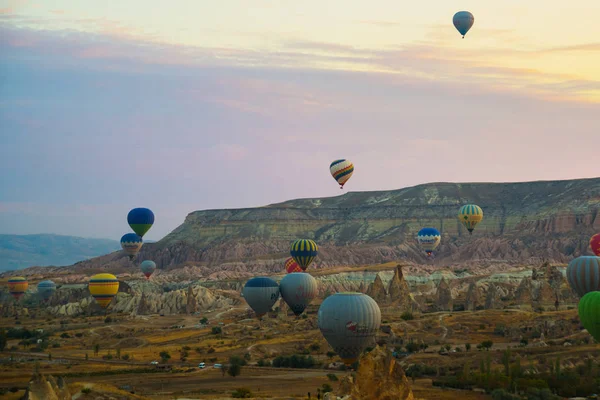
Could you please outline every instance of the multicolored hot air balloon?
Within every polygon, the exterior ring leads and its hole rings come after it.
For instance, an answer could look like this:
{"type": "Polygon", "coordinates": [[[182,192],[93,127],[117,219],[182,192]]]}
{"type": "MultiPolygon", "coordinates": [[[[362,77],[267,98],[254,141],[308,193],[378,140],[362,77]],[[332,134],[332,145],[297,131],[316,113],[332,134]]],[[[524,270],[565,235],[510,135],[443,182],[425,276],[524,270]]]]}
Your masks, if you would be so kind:
{"type": "Polygon", "coordinates": [[[128,223],[134,232],[143,238],[143,237],[148,231],[152,227],[155,218],[153,213],[150,209],[144,208],[133,208],[128,214],[127,219],[128,223]]]}
{"type": "Polygon", "coordinates": [[[135,258],[135,257],[139,252],[143,244],[142,238],[138,235],[134,233],[128,233],[123,235],[121,239],[121,245],[124,251],[129,257],[131,259],[135,258]]]}
{"type": "Polygon", "coordinates": [[[581,297],[585,296],[588,292],[600,291],[600,257],[594,256],[583,256],[576,258],[569,263],[566,273],[567,279],[572,289],[581,297]]]}
{"type": "Polygon", "coordinates": [[[428,256],[431,256],[433,252],[439,245],[441,241],[441,235],[439,231],[435,228],[422,228],[418,233],[417,239],[420,245],[426,252],[428,256]]]}
{"type": "Polygon", "coordinates": [[[303,313],[306,308],[317,295],[318,288],[316,279],[309,274],[304,272],[295,272],[287,275],[282,279],[279,285],[282,298],[294,313],[297,316],[303,313]]]}
{"type": "Polygon", "coordinates": [[[152,275],[156,268],[156,263],[150,260],[146,260],[141,263],[140,268],[143,273],[146,277],[148,279],[149,279],[151,275],[152,275]]]}
{"type": "Polygon", "coordinates": [[[38,283],[37,288],[38,292],[42,299],[46,302],[50,299],[55,292],[56,290],[56,285],[53,281],[49,280],[45,280],[38,283]]]}
{"type": "Polygon", "coordinates": [[[343,189],[344,184],[349,180],[353,173],[354,167],[353,163],[348,160],[342,159],[333,161],[330,165],[330,172],[333,177],[338,183],[340,185],[340,189],[343,189]]]}
{"type": "Polygon", "coordinates": [[[28,282],[26,278],[22,277],[13,277],[8,280],[8,284],[9,292],[13,298],[14,298],[18,301],[25,293],[28,287],[28,282]]]}
{"type": "Polygon", "coordinates": [[[91,294],[96,301],[102,308],[106,308],[110,303],[117,293],[119,288],[119,282],[114,275],[106,273],[102,273],[94,276],[90,279],[88,287],[91,294]]]}
{"type": "Polygon", "coordinates": [[[381,322],[381,314],[378,304],[370,297],[361,293],[337,293],[326,298],[321,305],[318,312],[318,326],[326,340],[347,366],[355,362],[363,351],[374,339],[379,329],[381,322]]]}
{"type": "Polygon", "coordinates": [[[299,239],[292,243],[290,253],[291,256],[302,269],[304,271],[308,268],[318,254],[318,248],[317,244],[313,241],[308,239],[299,239]]]}
{"type": "Polygon", "coordinates": [[[471,234],[478,223],[482,221],[483,217],[483,213],[482,209],[478,206],[473,204],[468,204],[461,207],[458,214],[458,217],[461,222],[469,232],[471,234]]]}
{"type": "Polygon", "coordinates": [[[463,40],[467,32],[470,30],[474,23],[474,16],[470,12],[466,11],[458,11],[453,17],[453,24],[462,36],[463,40]]]}
{"type": "Polygon", "coordinates": [[[592,336],[600,343],[600,290],[588,293],[580,299],[578,310],[581,323],[592,336]]]}
{"type": "Polygon", "coordinates": [[[596,256],[600,256],[600,233],[598,233],[591,237],[590,241],[589,243],[592,250],[596,256]]]}
{"type": "Polygon", "coordinates": [[[256,314],[257,318],[259,319],[269,311],[278,299],[280,294],[279,285],[273,279],[266,277],[256,277],[249,280],[245,285],[242,292],[244,298],[248,304],[256,314]]]}
{"type": "Polygon", "coordinates": [[[303,270],[296,262],[292,257],[291,257],[286,260],[285,264],[285,268],[287,272],[288,273],[299,272],[303,272],[303,270]]]}

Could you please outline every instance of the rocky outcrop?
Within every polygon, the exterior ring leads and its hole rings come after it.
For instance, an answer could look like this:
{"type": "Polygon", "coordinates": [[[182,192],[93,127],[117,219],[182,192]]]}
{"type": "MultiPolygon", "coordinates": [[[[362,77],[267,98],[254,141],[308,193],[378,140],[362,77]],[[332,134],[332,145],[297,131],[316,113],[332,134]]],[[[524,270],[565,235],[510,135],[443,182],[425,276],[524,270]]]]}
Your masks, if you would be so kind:
{"type": "Polygon", "coordinates": [[[350,374],[341,380],[337,394],[343,396],[347,399],[358,400],[415,400],[408,381],[404,372],[400,365],[387,349],[377,346],[374,350],[361,356],[355,379],[350,374]]]}
{"type": "Polygon", "coordinates": [[[478,306],[483,305],[481,299],[480,293],[476,283],[471,281],[468,288],[465,300],[465,310],[472,311],[476,310],[478,306]]]}
{"type": "Polygon", "coordinates": [[[528,305],[532,304],[533,300],[533,296],[532,295],[533,291],[533,287],[532,278],[526,277],[522,279],[522,280],[515,292],[515,299],[517,304],[524,305],[528,305]]]}
{"type": "Polygon", "coordinates": [[[437,288],[435,302],[435,306],[436,310],[441,311],[452,311],[453,307],[453,302],[452,293],[448,284],[445,279],[442,279],[439,284],[437,288]]]}
{"type": "Polygon", "coordinates": [[[374,299],[377,303],[383,303],[387,302],[387,295],[386,290],[379,274],[377,274],[373,283],[369,287],[366,294],[374,299]]]}
{"type": "Polygon", "coordinates": [[[388,286],[388,293],[390,302],[397,307],[400,312],[410,311],[411,312],[418,310],[419,306],[411,294],[407,281],[405,280],[401,265],[397,265],[392,278],[388,286]]]}
{"type": "Polygon", "coordinates": [[[71,400],[71,395],[62,377],[56,379],[51,375],[46,378],[43,374],[35,373],[30,381],[25,393],[21,400],[71,400]]]}
{"type": "Polygon", "coordinates": [[[485,307],[487,309],[503,309],[502,297],[504,293],[501,288],[497,285],[491,283],[486,294],[485,307]]]}

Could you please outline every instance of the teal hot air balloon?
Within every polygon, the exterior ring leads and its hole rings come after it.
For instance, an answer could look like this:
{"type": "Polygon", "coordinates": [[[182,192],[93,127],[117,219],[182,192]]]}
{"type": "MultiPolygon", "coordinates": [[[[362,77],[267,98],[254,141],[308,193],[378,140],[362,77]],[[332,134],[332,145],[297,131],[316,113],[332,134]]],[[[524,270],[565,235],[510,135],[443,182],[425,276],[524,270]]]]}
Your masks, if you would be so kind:
{"type": "Polygon", "coordinates": [[[127,219],[128,223],[133,231],[141,237],[145,235],[152,226],[155,218],[153,213],[150,209],[144,208],[133,208],[128,214],[127,219]]]}
{"type": "Polygon", "coordinates": [[[304,272],[314,260],[318,253],[318,248],[317,244],[313,241],[308,239],[299,239],[292,243],[290,251],[291,256],[302,269],[304,272]]]}
{"type": "Polygon", "coordinates": [[[582,324],[591,335],[600,343],[600,291],[594,291],[586,294],[580,300],[578,308],[579,317],[582,324]]]}
{"type": "Polygon", "coordinates": [[[280,282],[280,290],[282,298],[294,313],[297,316],[303,313],[306,308],[315,297],[316,297],[318,288],[316,279],[309,274],[304,272],[294,272],[286,275],[280,282]]]}
{"type": "Polygon", "coordinates": [[[323,335],[332,348],[342,359],[347,366],[355,362],[363,351],[373,340],[381,324],[381,313],[378,305],[370,296],[360,293],[337,293],[326,298],[321,305],[318,312],[318,325],[323,335]]]}
{"type": "Polygon", "coordinates": [[[131,260],[138,254],[143,244],[142,238],[138,235],[134,233],[128,233],[123,235],[121,239],[121,245],[124,252],[128,255],[131,260]]]}
{"type": "Polygon", "coordinates": [[[453,17],[453,24],[462,36],[463,40],[467,32],[470,30],[474,23],[474,18],[473,14],[467,11],[458,11],[453,17]]]}
{"type": "Polygon", "coordinates": [[[587,293],[595,291],[600,291],[600,257],[594,256],[581,256],[571,261],[568,266],[566,273],[567,279],[572,289],[581,297],[585,296],[587,293]]]}
{"type": "Polygon", "coordinates": [[[279,285],[273,279],[266,277],[256,277],[249,280],[245,285],[242,292],[244,298],[248,304],[256,314],[257,318],[259,319],[269,311],[278,299],[280,294],[279,285]]]}
{"type": "Polygon", "coordinates": [[[151,275],[152,275],[156,268],[156,263],[150,260],[145,260],[140,264],[140,268],[143,273],[146,277],[148,279],[149,279],[151,275]]]}
{"type": "Polygon", "coordinates": [[[38,292],[42,299],[46,302],[49,300],[56,291],[56,285],[53,281],[49,280],[45,280],[40,282],[39,281],[37,288],[38,292]]]}

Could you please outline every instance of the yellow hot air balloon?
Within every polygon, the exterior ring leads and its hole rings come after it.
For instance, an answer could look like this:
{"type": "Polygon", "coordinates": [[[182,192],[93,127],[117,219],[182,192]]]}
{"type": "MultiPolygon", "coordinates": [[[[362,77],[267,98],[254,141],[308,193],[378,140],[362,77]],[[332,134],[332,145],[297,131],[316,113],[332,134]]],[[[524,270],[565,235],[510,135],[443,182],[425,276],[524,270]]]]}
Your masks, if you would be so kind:
{"type": "Polygon", "coordinates": [[[92,277],[89,282],[89,291],[96,301],[102,308],[106,308],[110,303],[118,291],[119,287],[119,281],[114,275],[106,273],[98,274],[92,277]]]}
{"type": "Polygon", "coordinates": [[[478,223],[482,221],[483,217],[483,213],[482,209],[478,206],[473,204],[467,204],[460,208],[458,215],[458,217],[461,222],[469,232],[471,234],[478,223]]]}
{"type": "Polygon", "coordinates": [[[28,287],[28,281],[23,277],[13,277],[8,280],[9,293],[18,301],[25,293],[28,287]]]}

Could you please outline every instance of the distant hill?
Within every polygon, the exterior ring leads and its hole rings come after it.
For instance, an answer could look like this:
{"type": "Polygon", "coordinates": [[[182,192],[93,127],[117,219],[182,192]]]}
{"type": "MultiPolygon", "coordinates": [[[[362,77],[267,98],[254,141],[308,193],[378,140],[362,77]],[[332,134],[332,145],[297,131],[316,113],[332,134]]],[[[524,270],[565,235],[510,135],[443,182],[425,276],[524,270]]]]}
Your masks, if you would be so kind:
{"type": "Polygon", "coordinates": [[[114,240],[104,239],[95,239],[49,234],[17,235],[0,234],[0,271],[21,269],[33,266],[58,266],[69,265],[73,263],[109,253],[120,249],[120,243],[114,240]]]}

